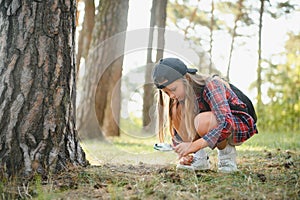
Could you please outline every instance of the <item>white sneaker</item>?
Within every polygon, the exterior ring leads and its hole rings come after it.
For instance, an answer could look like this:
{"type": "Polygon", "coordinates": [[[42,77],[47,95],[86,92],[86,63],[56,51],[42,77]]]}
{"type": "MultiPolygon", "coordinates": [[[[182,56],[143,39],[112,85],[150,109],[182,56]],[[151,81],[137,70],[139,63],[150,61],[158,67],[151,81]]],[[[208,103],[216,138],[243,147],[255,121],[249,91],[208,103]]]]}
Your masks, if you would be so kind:
{"type": "Polygon", "coordinates": [[[210,169],[209,157],[204,149],[202,149],[193,154],[193,160],[191,164],[192,165],[188,165],[178,164],[176,168],[179,169],[196,170],[205,170],[210,169]]]}
{"type": "Polygon", "coordinates": [[[172,145],[167,143],[157,143],[156,144],[155,143],[153,147],[155,150],[162,151],[172,151],[173,149],[172,145]]]}
{"type": "Polygon", "coordinates": [[[232,146],[228,144],[223,150],[218,150],[218,170],[221,172],[228,173],[236,171],[238,171],[236,161],[236,157],[237,155],[235,146],[232,146]]]}

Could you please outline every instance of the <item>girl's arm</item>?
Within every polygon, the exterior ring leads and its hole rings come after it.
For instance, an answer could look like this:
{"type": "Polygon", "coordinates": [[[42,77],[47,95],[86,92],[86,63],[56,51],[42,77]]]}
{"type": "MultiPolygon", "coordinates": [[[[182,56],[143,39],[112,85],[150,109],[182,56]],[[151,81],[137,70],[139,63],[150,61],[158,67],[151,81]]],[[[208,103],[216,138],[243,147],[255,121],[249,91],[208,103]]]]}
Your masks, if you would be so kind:
{"type": "Polygon", "coordinates": [[[218,123],[217,127],[209,131],[206,135],[199,139],[192,142],[185,142],[181,143],[174,148],[175,152],[179,154],[179,158],[195,152],[199,150],[208,146],[211,148],[215,147],[221,135],[221,131],[225,128],[228,130],[228,134],[230,134],[230,130],[233,124],[232,115],[226,96],[226,85],[221,81],[217,79],[213,79],[207,83],[204,98],[208,103],[213,113],[216,117],[218,123]]]}
{"type": "Polygon", "coordinates": [[[179,144],[175,147],[174,146],[174,151],[179,155],[179,159],[186,156],[191,153],[197,152],[199,150],[204,148],[208,146],[208,142],[202,138],[200,138],[192,142],[183,142],[179,144]]]}
{"type": "Polygon", "coordinates": [[[209,131],[206,135],[202,137],[205,141],[207,141],[209,147],[213,149],[217,144],[222,132],[229,135],[231,134],[231,129],[233,128],[234,124],[232,113],[226,95],[226,86],[223,82],[218,79],[212,79],[211,81],[206,84],[206,89],[204,92],[204,99],[206,100],[210,107],[212,112],[215,116],[218,123],[217,127],[209,131]]]}

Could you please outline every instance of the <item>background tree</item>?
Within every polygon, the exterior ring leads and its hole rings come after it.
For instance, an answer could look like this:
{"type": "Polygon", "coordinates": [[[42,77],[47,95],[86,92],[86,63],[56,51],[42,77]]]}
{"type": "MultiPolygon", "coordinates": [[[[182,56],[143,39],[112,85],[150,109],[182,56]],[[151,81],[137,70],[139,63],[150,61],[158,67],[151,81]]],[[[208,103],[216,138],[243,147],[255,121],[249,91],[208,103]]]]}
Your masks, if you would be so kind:
{"type": "Polygon", "coordinates": [[[147,55],[146,64],[145,79],[145,83],[143,87],[144,91],[143,98],[143,125],[144,129],[151,129],[148,126],[151,121],[151,117],[149,116],[150,110],[153,105],[154,101],[153,96],[154,96],[153,85],[148,83],[151,83],[151,74],[153,67],[154,64],[152,60],[153,43],[154,27],[155,29],[156,19],[156,14],[155,16],[157,4],[157,0],[153,0],[152,3],[151,13],[150,20],[150,25],[148,43],[147,55]]]}
{"type": "Polygon", "coordinates": [[[265,0],[260,0],[259,18],[259,22],[258,39],[258,57],[257,76],[257,102],[256,106],[258,113],[261,113],[262,101],[262,91],[261,93],[262,80],[261,76],[262,70],[262,65],[261,67],[262,59],[262,47],[261,49],[262,41],[262,32],[263,20],[263,16],[265,8],[265,0]]]}
{"type": "Polygon", "coordinates": [[[264,62],[265,58],[263,58],[262,40],[263,22],[263,18],[265,14],[269,14],[271,17],[276,18],[285,17],[297,8],[297,4],[294,2],[285,1],[287,2],[281,2],[275,1],[270,3],[270,2],[265,0],[261,0],[260,3],[259,13],[258,38],[258,56],[257,77],[256,83],[257,93],[257,102],[256,107],[261,118],[265,118],[264,112],[263,112],[262,89],[263,82],[262,73],[264,69],[263,70],[262,63],[264,62]],[[267,2],[267,7],[265,3],[265,2],[267,2]]]}
{"type": "Polygon", "coordinates": [[[158,28],[157,31],[157,47],[156,58],[156,62],[162,58],[163,58],[164,49],[165,41],[165,35],[164,37],[165,31],[166,22],[167,12],[167,0],[161,0],[157,2],[157,11],[155,12],[156,24],[158,28]]]}
{"type": "Polygon", "coordinates": [[[243,17],[243,7],[244,9],[243,2],[245,0],[239,0],[237,3],[237,8],[235,14],[234,26],[231,32],[231,41],[229,57],[228,61],[227,70],[226,76],[227,80],[230,80],[230,69],[232,58],[232,56],[234,48],[235,41],[237,34],[238,23],[240,22],[242,17],[243,17]]]}
{"type": "Polygon", "coordinates": [[[212,62],[213,35],[213,31],[218,30],[219,28],[219,21],[214,14],[215,6],[214,2],[211,2],[211,10],[207,11],[201,10],[200,0],[194,1],[192,5],[190,1],[182,2],[176,1],[172,2],[172,1],[169,2],[168,11],[168,26],[176,26],[177,31],[181,32],[184,36],[185,40],[189,41],[191,48],[198,54],[199,58],[199,63],[196,63],[196,65],[202,73],[220,73],[216,69],[212,62]],[[204,51],[204,49],[208,49],[208,51],[204,51]]]}
{"type": "MultiPolygon", "coordinates": [[[[82,80],[82,91],[80,101],[78,108],[78,114],[79,130],[83,138],[84,137],[101,137],[102,133],[108,136],[115,135],[119,135],[119,130],[120,100],[120,96],[116,96],[112,101],[111,97],[113,89],[116,86],[116,91],[120,91],[120,86],[121,85],[114,85],[120,80],[122,71],[123,55],[125,40],[125,31],[127,27],[128,0],[105,0],[100,2],[98,9],[98,13],[96,17],[88,58],[86,64],[85,74],[82,80]],[[111,104],[115,110],[112,110],[111,104]],[[96,109],[96,118],[94,112],[96,109]],[[98,128],[100,124],[101,130],[98,128]]],[[[120,95],[120,92],[115,93],[120,95]]]]}
{"type": "Polygon", "coordinates": [[[209,28],[210,26],[210,40],[209,57],[209,74],[213,73],[212,72],[212,68],[213,64],[212,58],[213,42],[213,34],[215,27],[214,11],[215,7],[214,4],[214,0],[211,0],[211,20],[209,28]]]}
{"type": "Polygon", "coordinates": [[[153,38],[155,27],[157,27],[157,47],[155,63],[160,59],[163,58],[165,40],[164,38],[166,22],[167,13],[167,0],[163,0],[157,1],[158,0],[153,0],[152,3],[151,16],[150,23],[149,36],[149,40],[147,54],[147,65],[145,73],[144,95],[143,96],[143,126],[146,129],[154,130],[154,127],[149,127],[151,122],[151,118],[149,114],[152,113],[151,108],[154,103],[154,94],[153,85],[151,79],[151,74],[153,67],[152,55],[153,47],[153,38]]]}
{"type": "Polygon", "coordinates": [[[95,4],[93,0],[83,0],[84,4],[84,19],[82,24],[82,28],[80,32],[79,31],[78,47],[78,51],[76,57],[77,75],[78,77],[79,68],[81,60],[81,58],[87,59],[89,48],[92,36],[92,33],[95,21],[95,4]]]}
{"type": "Polygon", "coordinates": [[[293,131],[295,132],[300,130],[300,58],[300,34],[289,33],[289,38],[286,43],[285,47],[285,51],[277,55],[273,55],[273,59],[268,62],[263,62],[264,65],[268,65],[268,68],[264,69],[263,77],[265,77],[263,83],[269,85],[269,87],[267,91],[267,95],[270,100],[264,104],[265,105],[261,108],[261,112],[264,113],[264,123],[261,123],[260,126],[263,130],[276,131],[280,130],[288,132],[289,131],[293,131]],[[278,60],[284,60],[284,62],[278,62],[278,60]]]}
{"type": "MultiPolygon", "coordinates": [[[[229,76],[230,69],[237,60],[236,58],[243,56],[241,52],[245,53],[245,50],[253,54],[253,48],[246,49],[249,43],[256,37],[261,37],[261,31],[259,27],[259,20],[260,4],[254,3],[253,1],[243,0],[224,1],[214,0],[208,2],[199,0],[195,1],[187,0],[182,1],[174,0],[169,0],[168,5],[167,27],[173,30],[182,33],[192,48],[198,55],[199,59],[199,63],[192,63],[200,67],[200,72],[212,74],[215,73],[221,74],[222,71],[229,76]],[[226,64],[215,66],[214,61],[221,60],[228,65],[229,69],[226,68],[226,64]],[[219,46],[218,39],[224,36],[222,47],[219,46]],[[242,46],[246,47],[241,50],[242,46]],[[222,49],[222,53],[218,52],[222,49]]],[[[96,133],[95,137],[101,137],[100,130],[96,131],[98,129],[98,124],[97,120],[91,120],[94,108],[90,109],[83,105],[92,103],[94,95],[88,90],[94,90],[92,86],[88,87],[85,85],[91,85],[93,79],[86,76],[82,79],[83,96],[84,100],[79,103],[80,109],[78,110],[79,120],[83,119],[86,121],[80,121],[79,126],[80,130],[86,131],[89,129],[96,133]],[[85,95],[88,93],[93,95],[85,95]],[[91,96],[91,98],[86,97],[91,96]]],[[[99,58],[89,59],[89,67],[95,65],[98,71],[88,72],[92,74],[103,74],[106,67],[104,56],[106,58],[105,54],[112,51],[107,47],[108,52],[95,52],[99,45],[109,38],[114,34],[107,33],[103,35],[102,39],[97,38],[98,43],[91,47],[91,51],[97,56],[101,54],[99,58]]],[[[287,13],[292,12],[292,1],[282,3],[281,1],[267,1],[262,13],[275,17],[285,16],[287,13]]],[[[153,94],[152,85],[149,85],[150,90],[146,88],[144,94],[140,91],[144,97],[143,107],[143,126],[147,128],[151,120],[149,114],[153,105],[152,98],[153,94]]],[[[152,66],[147,67],[146,78],[146,83],[151,82],[148,78],[153,66],[152,58],[154,53],[152,46],[153,41],[149,39],[149,49],[147,59],[147,63],[152,66]]],[[[98,110],[104,110],[111,106],[112,101],[107,99],[99,100],[98,110]]],[[[258,76],[266,69],[257,70],[258,81],[255,83],[258,91],[263,83],[258,84],[259,80],[264,78],[258,76]]],[[[101,112],[97,114],[101,127],[105,126],[101,119],[104,119],[105,113],[101,112]]],[[[101,91],[102,95],[97,96],[104,98],[110,89],[104,89],[109,87],[105,86],[101,91]]],[[[258,60],[261,62],[265,59],[260,45],[258,52],[260,53],[258,60]]],[[[155,21],[155,13],[152,13],[153,16],[151,27],[158,26],[155,21]]],[[[113,124],[118,121],[118,117],[108,120],[107,126],[109,126],[112,119],[113,124]]],[[[102,77],[103,84],[107,83],[106,78],[110,77],[109,73],[102,77]]],[[[161,57],[158,52],[153,59],[154,63],[161,57]]],[[[154,37],[154,32],[151,32],[149,38],[154,37]]],[[[162,3],[162,1],[153,0],[157,4],[162,3]]],[[[157,16],[163,16],[162,10],[157,16]]],[[[258,96],[265,95],[260,91],[258,96]]],[[[113,113],[109,109],[104,112],[113,113]]],[[[159,45],[165,42],[158,42],[159,45]]],[[[261,15],[261,20],[265,17],[261,15]]],[[[101,47],[101,49],[106,49],[106,47],[101,47]]],[[[241,68],[246,67],[241,64],[241,68]]],[[[96,83],[99,78],[95,78],[96,83]]],[[[152,12],[156,10],[152,8],[152,12]]],[[[115,116],[119,116],[116,112],[115,116]]],[[[108,132],[114,132],[114,128],[113,130],[108,132]]],[[[114,55],[114,52],[109,55],[114,55]]],[[[112,106],[118,108],[118,106],[112,106]]],[[[115,43],[123,44],[118,42],[115,43]]]]}
{"type": "Polygon", "coordinates": [[[36,171],[42,174],[59,171],[69,166],[87,165],[84,153],[79,143],[75,123],[75,56],[74,51],[75,37],[75,18],[76,4],[75,0],[64,2],[56,0],[52,1],[0,1],[0,39],[1,43],[0,54],[0,168],[0,174],[7,176],[17,174],[30,175],[36,171]]]}

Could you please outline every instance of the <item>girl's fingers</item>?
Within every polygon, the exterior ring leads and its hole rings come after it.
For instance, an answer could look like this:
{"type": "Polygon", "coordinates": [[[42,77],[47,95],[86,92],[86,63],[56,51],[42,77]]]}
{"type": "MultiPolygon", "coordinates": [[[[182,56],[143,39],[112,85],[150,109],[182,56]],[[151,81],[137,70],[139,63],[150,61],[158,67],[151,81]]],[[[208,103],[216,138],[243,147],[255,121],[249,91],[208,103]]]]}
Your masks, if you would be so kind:
{"type": "Polygon", "coordinates": [[[187,165],[191,165],[191,164],[193,160],[193,156],[189,155],[188,156],[182,157],[179,162],[181,163],[179,164],[187,165]]]}

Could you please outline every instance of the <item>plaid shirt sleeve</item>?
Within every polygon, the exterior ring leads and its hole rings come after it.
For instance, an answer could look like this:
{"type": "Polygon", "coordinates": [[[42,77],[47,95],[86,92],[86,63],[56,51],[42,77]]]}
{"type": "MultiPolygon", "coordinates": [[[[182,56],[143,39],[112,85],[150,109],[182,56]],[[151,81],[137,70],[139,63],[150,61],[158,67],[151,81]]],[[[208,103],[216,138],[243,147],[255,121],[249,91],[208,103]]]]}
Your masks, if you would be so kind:
{"type": "Polygon", "coordinates": [[[224,136],[224,134],[229,136],[234,125],[234,123],[231,110],[229,106],[228,100],[226,96],[226,86],[220,80],[214,79],[212,79],[208,81],[204,90],[203,97],[204,99],[209,105],[218,122],[218,126],[217,127],[213,129],[204,136],[203,139],[207,141],[210,148],[215,148],[217,143],[223,133],[224,136]]]}

